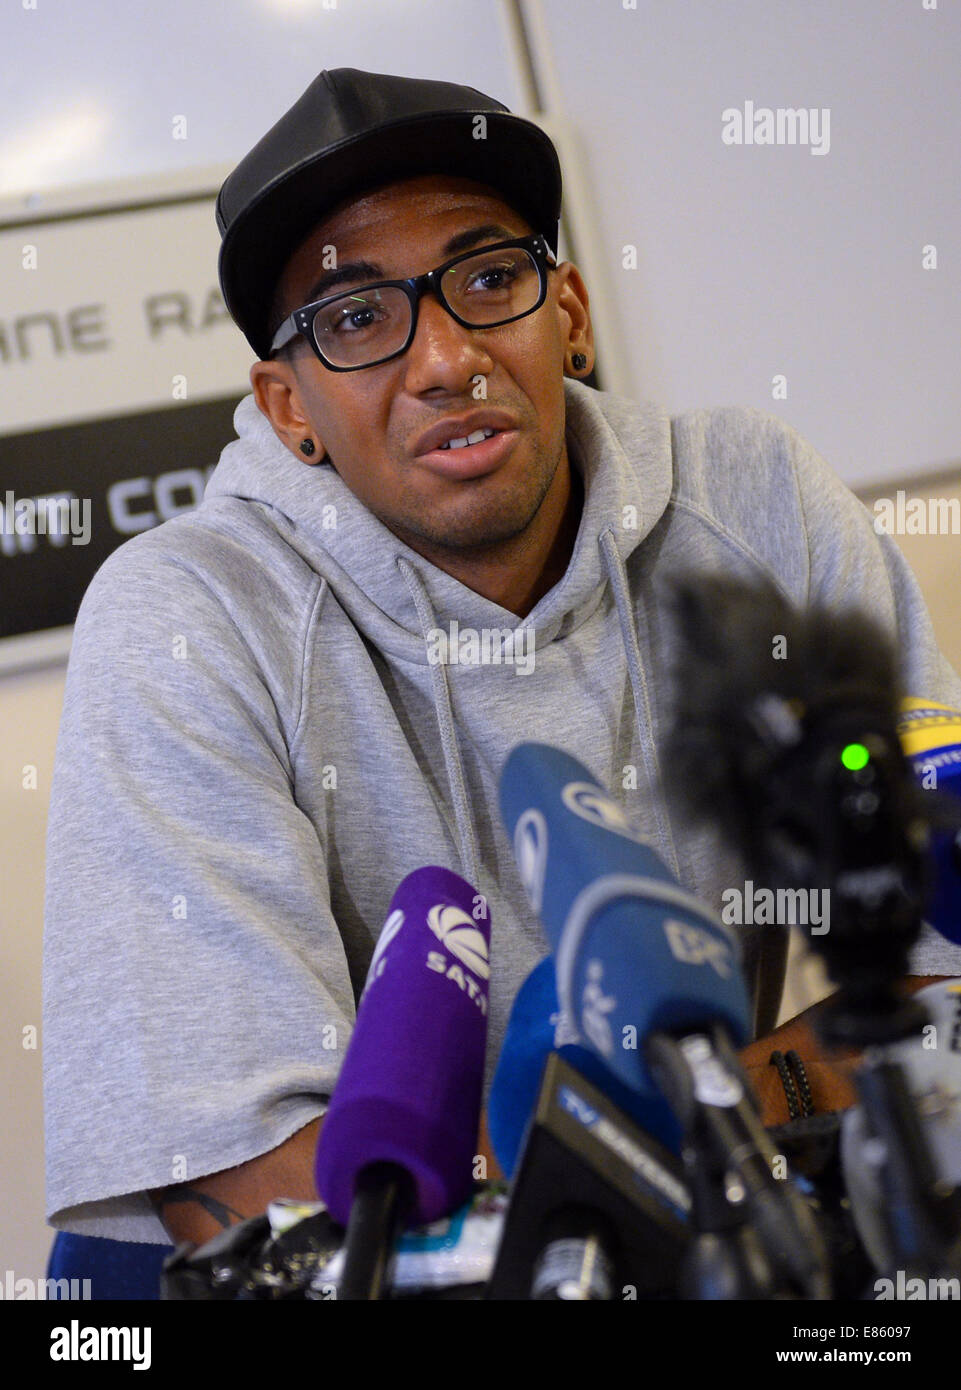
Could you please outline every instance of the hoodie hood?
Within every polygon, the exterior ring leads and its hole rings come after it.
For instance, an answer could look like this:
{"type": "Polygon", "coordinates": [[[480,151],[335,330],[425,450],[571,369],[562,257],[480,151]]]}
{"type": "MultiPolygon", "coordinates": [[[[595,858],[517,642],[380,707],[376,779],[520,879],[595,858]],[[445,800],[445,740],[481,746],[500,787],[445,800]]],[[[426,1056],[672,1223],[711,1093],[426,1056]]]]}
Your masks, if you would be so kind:
{"type": "MultiPolygon", "coordinates": [[[[301,464],[278,438],[250,394],[239,403],[233,421],[238,438],[226,446],[205,490],[205,498],[233,496],[273,508],[272,523],[283,529],[289,542],[328,583],[355,624],[381,649],[399,659],[428,662],[420,594],[421,588],[436,627],[455,621],[476,630],[518,627],[517,617],[433,565],[403,543],[357,499],[333,468],[301,464]]],[[[566,434],[569,459],[584,479],[584,506],[574,550],[565,575],[522,621],[540,647],[571,631],[594,612],[608,583],[612,559],[622,565],[649,533],[665,509],[672,489],[671,431],[669,415],[658,406],[629,402],[605,392],[602,412],[597,391],[565,377],[566,434]],[[621,421],[631,442],[628,453],[617,426],[621,421]]]]}

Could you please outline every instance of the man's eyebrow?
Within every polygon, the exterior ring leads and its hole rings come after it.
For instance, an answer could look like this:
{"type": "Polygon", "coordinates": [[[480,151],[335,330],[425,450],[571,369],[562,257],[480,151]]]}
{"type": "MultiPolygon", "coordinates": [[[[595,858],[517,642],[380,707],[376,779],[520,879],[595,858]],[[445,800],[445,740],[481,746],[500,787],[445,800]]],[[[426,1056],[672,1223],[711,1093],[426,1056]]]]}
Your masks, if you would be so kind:
{"type": "MultiPolygon", "coordinates": [[[[390,278],[382,266],[375,262],[362,259],[344,263],[325,272],[308,291],[304,302],[311,302],[323,297],[338,285],[346,283],[355,284],[390,278]]],[[[441,254],[445,259],[456,255],[460,252],[469,250],[480,242],[492,239],[503,240],[513,240],[518,234],[499,224],[487,223],[458,233],[449,239],[442,249],[441,254]]]]}

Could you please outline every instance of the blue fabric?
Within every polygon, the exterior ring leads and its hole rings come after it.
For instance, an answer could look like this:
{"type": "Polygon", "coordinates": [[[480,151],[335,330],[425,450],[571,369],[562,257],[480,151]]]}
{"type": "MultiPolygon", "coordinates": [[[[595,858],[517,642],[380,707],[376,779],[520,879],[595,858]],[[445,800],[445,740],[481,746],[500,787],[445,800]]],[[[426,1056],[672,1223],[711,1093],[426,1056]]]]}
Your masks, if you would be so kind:
{"type": "MultiPolygon", "coordinates": [[[[91,1300],[159,1300],[161,1270],[164,1259],[173,1252],[174,1246],[120,1241],[106,1238],[58,1232],[51,1251],[47,1273],[48,1280],[89,1280],[91,1300]]],[[[84,1292],[81,1283],[77,1292],[84,1292]]]]}

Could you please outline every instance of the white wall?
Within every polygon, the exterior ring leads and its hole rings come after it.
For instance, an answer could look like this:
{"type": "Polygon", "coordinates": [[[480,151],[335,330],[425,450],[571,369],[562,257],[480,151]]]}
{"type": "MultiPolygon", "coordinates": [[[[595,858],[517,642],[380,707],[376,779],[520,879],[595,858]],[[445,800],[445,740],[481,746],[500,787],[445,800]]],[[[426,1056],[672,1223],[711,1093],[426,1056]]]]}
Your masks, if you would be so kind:
{"type": "Polygon", "coordinates": [[[63,697],[64,669],[52,669],[4,676],[0,681],[0,889],[0,1013],[4,1091],[0,1114],[0,1280],[10,1268],[20,1277],[40,1277],[52,1236],[44,1224],[42,1114],[40,962],[44,891],[44,843],[55,745],[63,697]],[[39,1046],[31,1048],[30,1028],[35,1028],[39,1046]],[[36,790],[23,789],[33,781],[32,769],[36,770],[36,790]]]}
{"type": "Polygon", "coordinates": [[[565,116],[579,136],[609,286],[621,305],[619,335],[624,358],[613,364],[635,393],[661,400],[673,409],[742,403],[773,411],[797,426],[851,486],[961,465],[958,370],[961,293],[961,180],[957,175],[961,106],[961,7],[943,2],[931,11],[915,0],[641,0],[630,10],[619,0],[585,5],[582,0],[531,0],[533,13],[543,15],[565,116]],[[725,146],[721,113],[750,99],[757,107],[830,109],[830,152],[819,156],[800,146],[725,146]],[[938,269],[922,270],[922,246],[937,246],[938,269]],[[787,376],[787,400],[772,399],[772,377],[787,376]],[[636,246],[638,269],[622,269],[623,247],[636,246]]]}
{"type": "Polygon", "coordinates": [[[323,68],[350,67],[478,85],[511,106],[517,97],[494,0],[187,0],[128,0],[120,5],[111,0],[36,0],[36,9],[26,10],[15,0],[0,13],[0,49],[5,55],[0,97],[0,194],[238,160],[278,119],[323,68]],[[173,119],[186,115],[186,139],[173,139],[173,119]]]}

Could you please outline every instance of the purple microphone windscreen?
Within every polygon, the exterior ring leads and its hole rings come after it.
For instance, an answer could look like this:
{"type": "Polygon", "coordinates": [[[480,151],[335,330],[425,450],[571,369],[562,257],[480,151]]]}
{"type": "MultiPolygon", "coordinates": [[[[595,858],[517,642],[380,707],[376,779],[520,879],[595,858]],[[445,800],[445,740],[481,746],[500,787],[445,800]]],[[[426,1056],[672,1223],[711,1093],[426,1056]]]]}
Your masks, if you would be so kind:
{"type": "Polygon", "coordinates": [[[417,1196],[408,1224],[424,1224],[447,1215],[471,1195],[483,1085],[490,963],[490,922],[485,901],[465,879],[442,867],[424,867],[408,875],[398,887],[372,960],[351,1039],[320,1133],[315,1168],[317,1191],[338,1223],[347,1225],[358,1172],[373,1161],[399,1164],[412,1177],[417,1196]]]}

